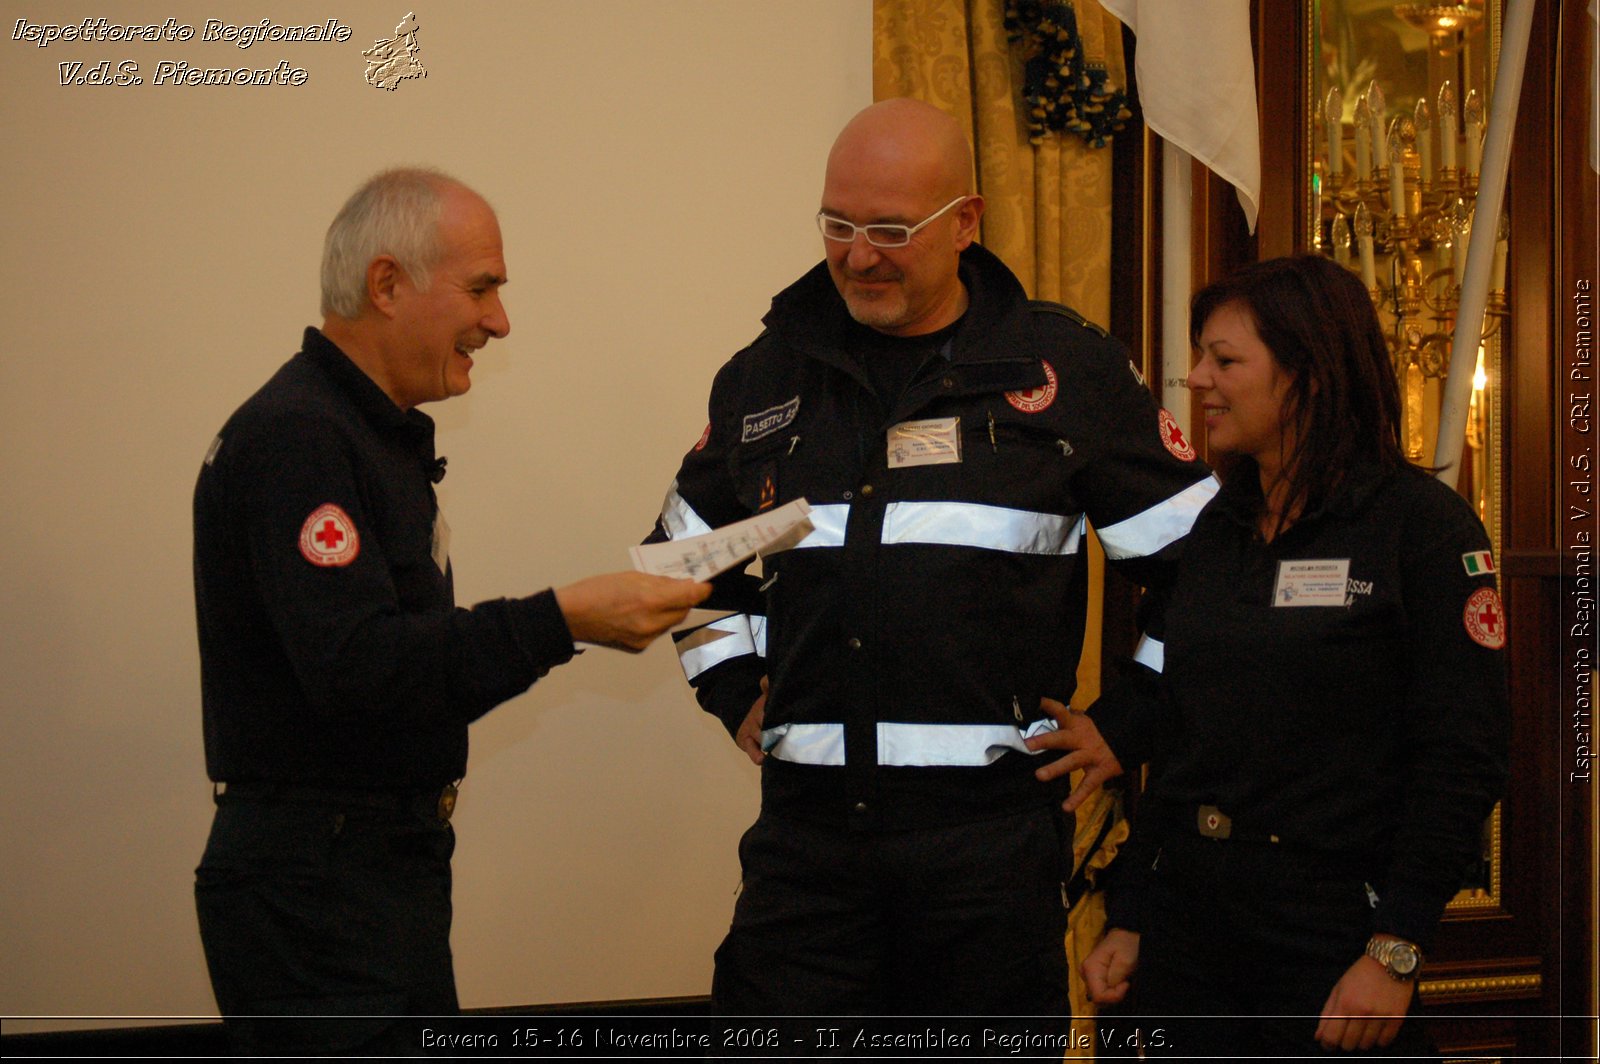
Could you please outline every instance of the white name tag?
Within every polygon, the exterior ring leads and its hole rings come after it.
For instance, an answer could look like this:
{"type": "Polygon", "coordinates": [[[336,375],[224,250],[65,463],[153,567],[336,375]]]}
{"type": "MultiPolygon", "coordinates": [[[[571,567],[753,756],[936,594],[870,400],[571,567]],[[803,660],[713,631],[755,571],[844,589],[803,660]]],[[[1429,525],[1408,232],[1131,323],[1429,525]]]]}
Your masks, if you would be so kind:
{"type": "Polygon", "coordinates": [[[432,534],[431,551],[432,557],[442,575],[447,573],[449,552],[450,530],[441,510],[436,510],[436,516],[432,534]]]}
{"type": "Polygon", "coordinates": [[[960,419],[956,417],[902,422],[891,427],[887,433],[888,468],[934,464],[957,463],[961,461],[960,419]]]}
{"type": "Polygon", "coordinates": [[[1346,599],[1346,591],[1350,559],[1328,560],[1288,560],[1280,562],[1273,600],[1273,606],[1344,606],[1346,599]]]}

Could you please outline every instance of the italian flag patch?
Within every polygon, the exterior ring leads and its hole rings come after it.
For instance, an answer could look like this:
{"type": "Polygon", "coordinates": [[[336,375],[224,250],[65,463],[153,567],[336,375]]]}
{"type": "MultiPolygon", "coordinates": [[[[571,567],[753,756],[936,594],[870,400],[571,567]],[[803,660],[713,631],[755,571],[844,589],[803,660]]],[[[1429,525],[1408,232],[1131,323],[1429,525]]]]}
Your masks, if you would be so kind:
{"type": "Polygon", "coordinates": [[[1463,553],[1462,558],[1466,573],[1471,576],[1475,576],[1494,573],[1495,569],[1491,553],[1486,551],[1463,553]]]}

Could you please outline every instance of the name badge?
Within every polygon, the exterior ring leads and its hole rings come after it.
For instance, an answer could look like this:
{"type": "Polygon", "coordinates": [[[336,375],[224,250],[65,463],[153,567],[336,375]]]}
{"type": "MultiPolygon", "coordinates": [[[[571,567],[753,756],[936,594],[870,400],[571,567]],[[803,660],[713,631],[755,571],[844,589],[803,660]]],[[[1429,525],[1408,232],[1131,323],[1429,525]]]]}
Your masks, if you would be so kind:
{"type": "Polygon", "coordinates": [[[449,552],[450,530],[441,510],[437,510],[433,528],[431,546],[431,555],[441,573],[446,575],[447,571],[449,552]]]}
{"type": "Polygon", "coordinates": [[[1288,560],[1280,562],[1273,598],[1273,606],[1345,606],[1350,559],[1326,560],[1288,560]]]}
{"type": "Polygon", "coordinates": [[[961,462],[960,418],[956,417],[902,422],[891,427],[887,433],[888,467],[892,468],[961,462]]]}

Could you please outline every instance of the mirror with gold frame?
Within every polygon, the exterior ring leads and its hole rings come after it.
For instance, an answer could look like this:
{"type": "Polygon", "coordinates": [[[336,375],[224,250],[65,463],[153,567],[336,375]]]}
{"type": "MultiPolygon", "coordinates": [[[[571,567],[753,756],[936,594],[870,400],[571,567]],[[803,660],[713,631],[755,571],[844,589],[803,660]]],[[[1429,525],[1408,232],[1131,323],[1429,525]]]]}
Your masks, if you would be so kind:
{"type": "MultiPolygon", "coordinates": [[[[1401,390],[1402,446],[1409,459],[1425,467],[1433,464],[1482,150],[1482,138],[1500,39],[1500,0],[1463,0],[1457,3],[1398,3],[1391,0],[1306,0],[1307,152],[1302,171],[1310,180],[1304,244],[1359,273],[1386,329],[1401,390]]],[[[1502,219],[1459,473],[1457,490],[1475,507],[1500,556],[1502,448],[1502,338],[1506,334],[1505,261],[1509,233],[1502,219]]],[[[1498,804],[1485,826],[1481,858],[1465,871],[1463,888],[1449,906],[1453,910],[1500,907],[1501,813],[1498,804]]]]}

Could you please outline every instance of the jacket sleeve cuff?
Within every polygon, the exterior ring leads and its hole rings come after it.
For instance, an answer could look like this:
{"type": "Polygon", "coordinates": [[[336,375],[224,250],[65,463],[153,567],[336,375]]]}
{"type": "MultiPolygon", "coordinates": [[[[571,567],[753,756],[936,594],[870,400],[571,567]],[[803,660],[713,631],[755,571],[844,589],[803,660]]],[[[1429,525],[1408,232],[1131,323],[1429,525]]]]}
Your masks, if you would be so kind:
{"type": "Polygon", "coordinates": [[[540,676],[557,666],[568,662],[577,653],[572,635],[552,589],[546,590],[515,602],[515,632],[520,648],[540,676]]]}
{"type": "Polygon", "coordinates": [[[1373,931],[1390,934],[1414,943],[1426,954],[1430,948],[1447,900],[1430,896],[1431,892],[1409,891],[1392,885],[1385,893],[1373,915],[1373,931]]]}
{"type": "Polygon", "coordinates": [[[1141,910],[1146,886],[1144,878],[1148,856],[1137,837],[1129,839],[1104,873],[1106,929],[1119,928],[1136,933],[1141,933],[1141,910]]]}
{"type": "Polygon", "coordinates": [[[1126,771],[1151,759],[1160,714],[1159,674],[1135,662],[1120,662],[1103,695],[1088,709],[1089,717],[1126,771]]]}
{"type": "Polygon", "coordinates": [[[766,672],[766,663],[762,658],[746,657],[721,664],[706,674],[706,680],[696,688],[696,696],[702,708],[718,718],[731,737],[735,737],[757,699],[761,697],[760,679],[766,672]]]}

